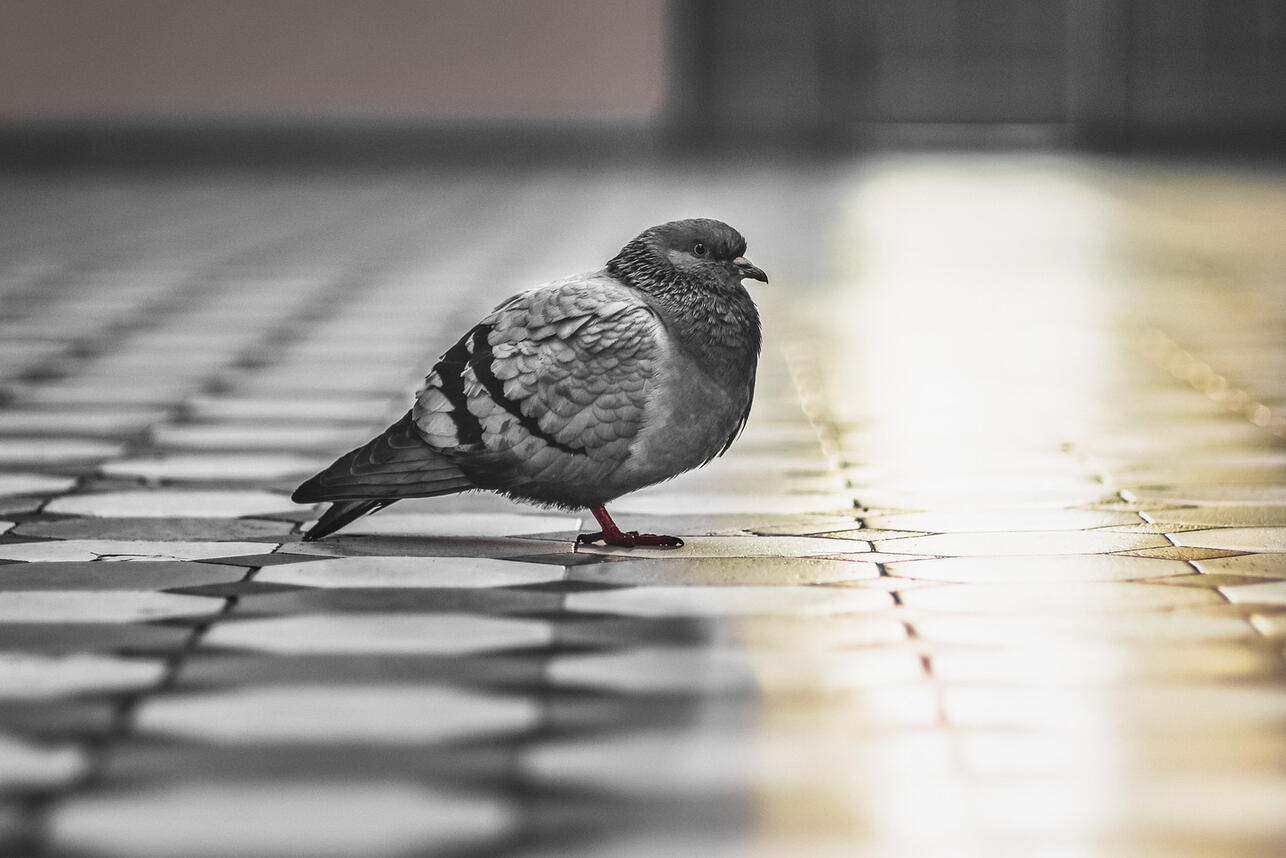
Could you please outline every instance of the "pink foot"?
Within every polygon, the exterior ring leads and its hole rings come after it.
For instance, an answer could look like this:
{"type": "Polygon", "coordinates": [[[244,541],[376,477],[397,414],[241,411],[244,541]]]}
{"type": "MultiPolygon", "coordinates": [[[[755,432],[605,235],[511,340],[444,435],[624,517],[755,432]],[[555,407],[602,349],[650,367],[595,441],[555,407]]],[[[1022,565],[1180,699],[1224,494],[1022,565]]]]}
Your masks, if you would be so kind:
{"type": "Polygon", "coordinates": [[[683,539],[674,536],[640,533],[636,531],[621,532],[602,505],[591,506],[591,511],[602,529],[597,532],[578,535],[574,546],[593,544],[600,541],[607,546],[632,548],[637,547],[653,547],[676,548],[684,546],[683,539]]]}

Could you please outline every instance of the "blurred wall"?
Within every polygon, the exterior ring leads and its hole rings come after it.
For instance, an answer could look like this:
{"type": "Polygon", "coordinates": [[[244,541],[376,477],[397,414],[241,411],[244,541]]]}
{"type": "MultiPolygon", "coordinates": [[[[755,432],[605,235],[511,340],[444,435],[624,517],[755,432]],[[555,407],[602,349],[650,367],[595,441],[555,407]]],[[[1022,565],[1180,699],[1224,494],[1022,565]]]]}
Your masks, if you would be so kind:
{"type": "Polygon", "coordinates": [[[1127,136],[1228,139],[1242,134],[1281,146],[1286,124],[1286,2],[1279,0],[746,0],[675,0],[674,34],[681,47],[676,55],[674,109],[680,125],[708,135],[817,133],[841,138],[855,130],[901,125],[1028,124],[1063,130],[1067,139],[1088,143],[1127,136]]]}
{"type": "Polygon", "coordinates": [[[559,117],[647,117],[660,108],[666,89],[665,0],[0,0],[0,120],[181,116],[398,118],[559,117]]]}

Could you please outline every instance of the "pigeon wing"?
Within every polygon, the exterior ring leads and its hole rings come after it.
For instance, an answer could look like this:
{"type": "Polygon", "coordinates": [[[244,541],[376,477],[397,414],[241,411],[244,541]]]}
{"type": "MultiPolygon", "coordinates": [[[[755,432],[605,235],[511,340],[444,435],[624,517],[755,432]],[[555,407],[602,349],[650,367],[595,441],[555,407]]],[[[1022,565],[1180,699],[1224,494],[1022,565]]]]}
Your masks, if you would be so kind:
{"type": "Polygon", "coordinates": [[[631,444],[643,426],[647,392],[663,348],[661,323],[652,309],[631,291],[602,276],[572,279],[516,296],[477,324],[442,357],[419,392],[413,414],[417,429],[430,445],[443,451],[488,487],[506,489],[529,482],[573,485],[610,472],[629,456],[631,444]]]}

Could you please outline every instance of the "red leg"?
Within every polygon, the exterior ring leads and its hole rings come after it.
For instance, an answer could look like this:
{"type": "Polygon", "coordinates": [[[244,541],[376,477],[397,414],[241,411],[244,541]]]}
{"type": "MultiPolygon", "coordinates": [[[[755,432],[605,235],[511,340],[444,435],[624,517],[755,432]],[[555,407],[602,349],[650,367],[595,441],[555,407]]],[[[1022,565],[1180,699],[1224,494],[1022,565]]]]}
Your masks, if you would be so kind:
{"type": "Polygon", "coordinates": [[[676,548],[685,545],[682,539],[672,536],[652,534],[641,534],[636,531],[622,532],[613,521],[603,505],[594,505],[590,509],[602,530],[595,533],[582,534],[577,537],[575,545],[590,544],[601,540],[606,546],[625,547],[657,547],[676,548]]]}

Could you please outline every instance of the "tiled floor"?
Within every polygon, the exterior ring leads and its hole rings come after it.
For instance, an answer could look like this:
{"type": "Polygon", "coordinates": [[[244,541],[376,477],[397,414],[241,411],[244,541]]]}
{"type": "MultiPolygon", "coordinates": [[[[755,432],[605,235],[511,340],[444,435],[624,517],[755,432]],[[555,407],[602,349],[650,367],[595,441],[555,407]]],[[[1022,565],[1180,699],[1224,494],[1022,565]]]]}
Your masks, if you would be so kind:
{"type": "Polygon", "coordinates": [[[33,175],[0,181],[0,853],[71,858],[276,855],[645,856],[1278,856],[1286,845],[1286,174],[1022,157],[919,157],[814,165],[708,165],[307,175],[33,175]],[[396,417],[429,361],[484,310],[521,287],[598,264],[646,224],[700,213],[739,225],[773,284],[758,291],[768,333],[755,412],[743,440],[711,468],[624,499],[613,509],[630,527],[683,534],[688,545],[675,553],[570,548],[583,519],[475,495],[407,502],[321,543],[299,544],[298,531],[319,512],[287,500],[297,479],[396,417]]]}

